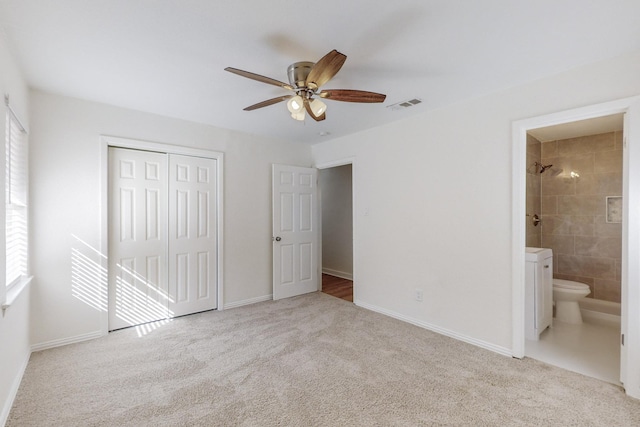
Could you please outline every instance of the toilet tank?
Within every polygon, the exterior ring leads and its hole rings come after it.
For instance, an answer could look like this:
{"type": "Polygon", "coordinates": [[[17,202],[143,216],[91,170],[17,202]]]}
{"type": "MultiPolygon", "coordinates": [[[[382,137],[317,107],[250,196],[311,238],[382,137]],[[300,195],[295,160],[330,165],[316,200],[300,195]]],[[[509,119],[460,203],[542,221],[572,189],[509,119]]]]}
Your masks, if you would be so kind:
{"type": "Polygon", "coordinates": [[[540,335],[545,329],[551,325],[553,310],[553,257],[552,250],[547,248],[537,248],[527,247],[525,255],[525,338],[531,340],[538,340],[540,335]]]}

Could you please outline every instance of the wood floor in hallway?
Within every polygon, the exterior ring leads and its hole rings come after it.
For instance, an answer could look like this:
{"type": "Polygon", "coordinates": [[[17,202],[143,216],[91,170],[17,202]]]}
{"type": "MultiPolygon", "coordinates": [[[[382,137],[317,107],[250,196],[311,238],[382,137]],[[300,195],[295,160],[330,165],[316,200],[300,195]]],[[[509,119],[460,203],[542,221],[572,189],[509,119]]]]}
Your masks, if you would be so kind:
{"type": "Polygon", "coordinates": [[[333,276],[326,274],[322,274],[322,292],[348,301],[353,302],[353,281],[333,276]]]}

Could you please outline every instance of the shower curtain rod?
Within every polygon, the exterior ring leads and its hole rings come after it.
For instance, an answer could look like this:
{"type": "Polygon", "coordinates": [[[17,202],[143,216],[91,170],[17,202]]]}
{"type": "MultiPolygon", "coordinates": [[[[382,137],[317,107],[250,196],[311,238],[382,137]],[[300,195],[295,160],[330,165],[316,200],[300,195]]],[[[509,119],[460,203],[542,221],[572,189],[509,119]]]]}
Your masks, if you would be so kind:
{"type": "Polygon", "coordinates": [[[11,108],[9,100],[9,95],[5,93],[5,104],[9,112],[16,122],[22,132],[28,134],[28,132],[12,108],[11,108]]]}

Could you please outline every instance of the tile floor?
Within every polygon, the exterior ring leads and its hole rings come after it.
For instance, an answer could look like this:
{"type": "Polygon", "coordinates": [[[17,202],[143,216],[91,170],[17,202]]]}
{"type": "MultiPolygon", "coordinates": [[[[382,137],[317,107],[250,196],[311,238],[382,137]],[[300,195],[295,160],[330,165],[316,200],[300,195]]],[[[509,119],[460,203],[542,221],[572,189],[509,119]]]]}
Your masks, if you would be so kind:
{"type": "Polygon", "coordinates": [[[606,320],[584,319],[583,325],[573,325],[559,322],[554,319],[553,326],[542,332],[539,342],[527,340],[525,344],[525,355],[534,359],[611,383],[619,384],[620,362],[620,324],[606,320]]]}

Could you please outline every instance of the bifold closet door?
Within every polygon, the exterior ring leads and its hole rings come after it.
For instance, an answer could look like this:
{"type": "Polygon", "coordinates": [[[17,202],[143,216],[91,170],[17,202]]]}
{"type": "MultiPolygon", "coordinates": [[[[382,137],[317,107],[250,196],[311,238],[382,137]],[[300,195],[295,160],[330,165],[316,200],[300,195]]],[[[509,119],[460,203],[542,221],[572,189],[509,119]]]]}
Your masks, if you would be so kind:
{"type": "Polygon", "coordinates": [[[216,160],[211,159],[110,147],[109,153],[109,331],[163,319],[217,308],[217,227],[216,160]]]}
{"type": "Polygon", "coordinates": [[[109,331],[162,319],[169,317],[168,304],[167,243],[168,183],[166,154],[115,148],[109,148],[109,331]]]}
{"type": "Polygon", "coordinates": [[[171,154],[169,158],[169,254],[168,258],[169,274],[169,310],[173,317],[217,308],[217,273],[216,198],[216,160],[171,154]]]}

